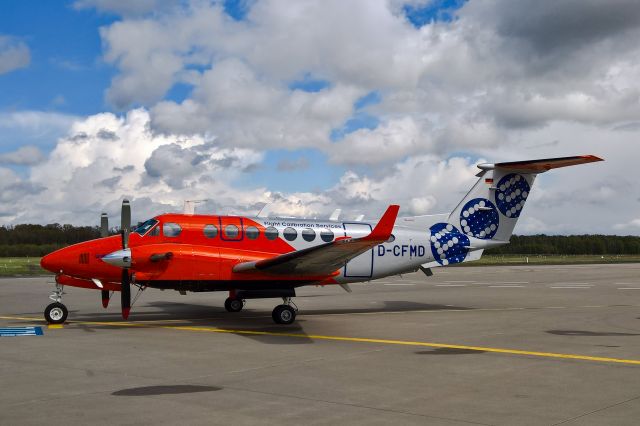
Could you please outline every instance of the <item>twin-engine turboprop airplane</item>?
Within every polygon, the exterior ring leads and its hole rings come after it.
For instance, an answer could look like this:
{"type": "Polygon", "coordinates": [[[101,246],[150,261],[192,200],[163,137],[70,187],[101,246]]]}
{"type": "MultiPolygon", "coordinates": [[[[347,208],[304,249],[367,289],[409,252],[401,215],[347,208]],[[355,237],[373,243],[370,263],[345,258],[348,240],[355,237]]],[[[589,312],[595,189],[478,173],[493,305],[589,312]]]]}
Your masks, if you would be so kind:
{"type": "Polygon", "coordinates": [[[42,267],[56,274],[56,286],[51,298],[54,302],[45,309],[45,319],[50,323],[63,323],[68,315],[67,308],[61,303],[63,286],[74,286],[101,291],[103,307],[107,307],[112,292],[120,291],[123,318],[128,319],[131,303],[131,284],[142,290],[148,288],[171,289],[183,292],[229,291],[224,307],[231,312],[240,312],[248,298],[282,298],[285,303],[275,307],[272,314],[275,323],[290,324],[295,320],[297,309],[291,300],[297,287],[308,285],[340,285],[349,292],[348,284],[420,270],[431,276],[433,267],[445,266],[479,259],[485,249],[507,244],[537,175],[554,168],[601,161],[597,156],[581,156],[479,165],[479,179],[455,209],[448,214],[396,218],[400,206],[390,205],[378,222],[296,219],[183,214],[163,214],[146,221],[131,231],[131,210],[127,199],[122,203],[121,235],[109,236],[106,214],[102,216],[102,238],[73,245],[54,252],[41,259],[42,267]]]}

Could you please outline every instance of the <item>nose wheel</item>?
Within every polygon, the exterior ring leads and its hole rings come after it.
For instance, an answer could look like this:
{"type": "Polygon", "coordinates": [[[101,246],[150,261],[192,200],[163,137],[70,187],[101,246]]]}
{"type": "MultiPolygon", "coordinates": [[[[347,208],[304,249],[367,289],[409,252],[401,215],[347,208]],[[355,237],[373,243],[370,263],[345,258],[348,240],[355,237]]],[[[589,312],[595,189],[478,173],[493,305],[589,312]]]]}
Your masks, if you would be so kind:
{"type": "Polygon", "coordinates": [[[65,322],[68,315],[68,311],[67,307],[63,304],[61,302],[63,294],[63,286],[57,283],[56,282],[55,288],[49,298],[54,302],[47,306],[44,312],[44,317],[48,324],[61,324],[65,322]]]}
{"type": "Polygon", "coordinates": [[[68,314],[68,309],[63,303],[56,302],[47,306],[44,312],[44,316],[47,323],[52,324],[61,324],[65,322],[67,318],[68,314]]]}
{"type": "Polygon", "coordinates": [[[274,308],[272,312],[272,318],[276,324],[283,324],[285,325],[292,324],[295,320],[297,312],[297,309],[291,300],[291,298],[283,298],[285,304],[279,305],[274,308]]]}

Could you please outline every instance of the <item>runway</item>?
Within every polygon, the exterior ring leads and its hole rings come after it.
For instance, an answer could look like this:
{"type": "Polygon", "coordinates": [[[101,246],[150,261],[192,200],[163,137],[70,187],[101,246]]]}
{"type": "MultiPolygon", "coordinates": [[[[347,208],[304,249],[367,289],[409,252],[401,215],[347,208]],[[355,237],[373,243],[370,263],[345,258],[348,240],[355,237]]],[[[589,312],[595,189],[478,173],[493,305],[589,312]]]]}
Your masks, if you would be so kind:
{"type": "Polygon", "coordinates": [[[146,290],[134,306],[129,322],[120,321],[117,294],[108,310],[101,309],[99,292],[66,287],[64,302],[70,309],[69,322],[60,328],[48,328],[42,319],[42,311],[49,302],[50,278],[0,279],[0,328],[42,327],[42,334],[0,338],[0,417],[5,424],[83,423],[106,424],[183,424],[301,422],[307,424],[384,424],[587,425],[636,425],[640,414],[640,264],[617,265],[443,268],[430,278],[418,273],[353,286],[351,295],[336,287],[299,289],[295,302],[301,310],[294,325],[277,327],[270,318],[277,299],[250,300],[242,313],[230,314],[223,310],[224,293],[191,293],[181,297],[177,292],[146,290]]]}

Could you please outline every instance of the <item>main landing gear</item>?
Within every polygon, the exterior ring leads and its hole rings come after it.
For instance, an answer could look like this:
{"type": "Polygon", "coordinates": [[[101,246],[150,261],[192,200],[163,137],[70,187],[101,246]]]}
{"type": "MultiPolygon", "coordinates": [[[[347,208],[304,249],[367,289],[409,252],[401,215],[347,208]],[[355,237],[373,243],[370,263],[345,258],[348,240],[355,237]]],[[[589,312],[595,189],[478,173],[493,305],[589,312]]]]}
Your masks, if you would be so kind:
{"type": "Polygon", "coordinates": [[[297,307],[292,302],[290,297],[282,297],[285,304],[279,305],[274,308],[272,312],[272,318],[276,324],[283,324],[287,325],[293,323],[295,320],[297,312],[297,307]]]}
{"type": "Polygon", "coordinates": [[[225,308],[228,312],[239,312],[243,309],[244,305],[244,300],[242,299],[230,297],[226,299],[224,304],[225,308]]]}
{"type": "Polygon", "coordinates": [[[284,303],[275,307],[272,312],[272,317],[275,323],[287,325],[292,324],[295,320],[298,310],[297,306],[293,303],[291,295],[295,295],[295,292],[291,291],[282,292],[277,290],[263,291],[258,292],[254,291],[239,291],[231,290],[224,304],[225,308],[228,312],[239,312],[244,308],[246,298],[255,299],[277,297],[281,297],[284,303]]]}
{"type": "Polygon", "coordinates": [[[54,302],[48,305],[45,310],[44,313],[45,320],[50,324],[61,324],[65,322],[67,318],[68,314],[68,310],[65,305],[61,303],[63,292],[63,286],[57,283],[56,284],[55,288],[49,298],[54,302]]]}

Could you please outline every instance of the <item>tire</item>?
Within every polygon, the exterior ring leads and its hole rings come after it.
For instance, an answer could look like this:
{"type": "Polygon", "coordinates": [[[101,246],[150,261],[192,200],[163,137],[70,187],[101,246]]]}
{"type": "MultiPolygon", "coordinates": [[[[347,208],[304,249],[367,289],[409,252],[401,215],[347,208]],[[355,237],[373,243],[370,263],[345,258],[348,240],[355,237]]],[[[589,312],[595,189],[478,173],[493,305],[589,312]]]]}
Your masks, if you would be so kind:
{"type": "Polygon", "coordinates": [[[283,324],[287,325],[293,323],[295,320],[296,314],[295,310],[291,307],[287,305],[279,305],[274,308],[272,313],[272,317],[275,323],[279,324],[283,324]]]}
{"type": "Polygon", "coordinates": [[[68,314],[68,310],[64,304],[56,302],[51,304],[47,306],[44,312],[44,316],[47,323],[52,324],[62,324],[66,321],[68,314]]]}
{"type": "Polygon", "coordinates": [[[235,299],[227,298],[224,303],[225,309],[229,312],[239,312],[243,309],[244,305],[244,301],[241,299],[235,299]]]}

